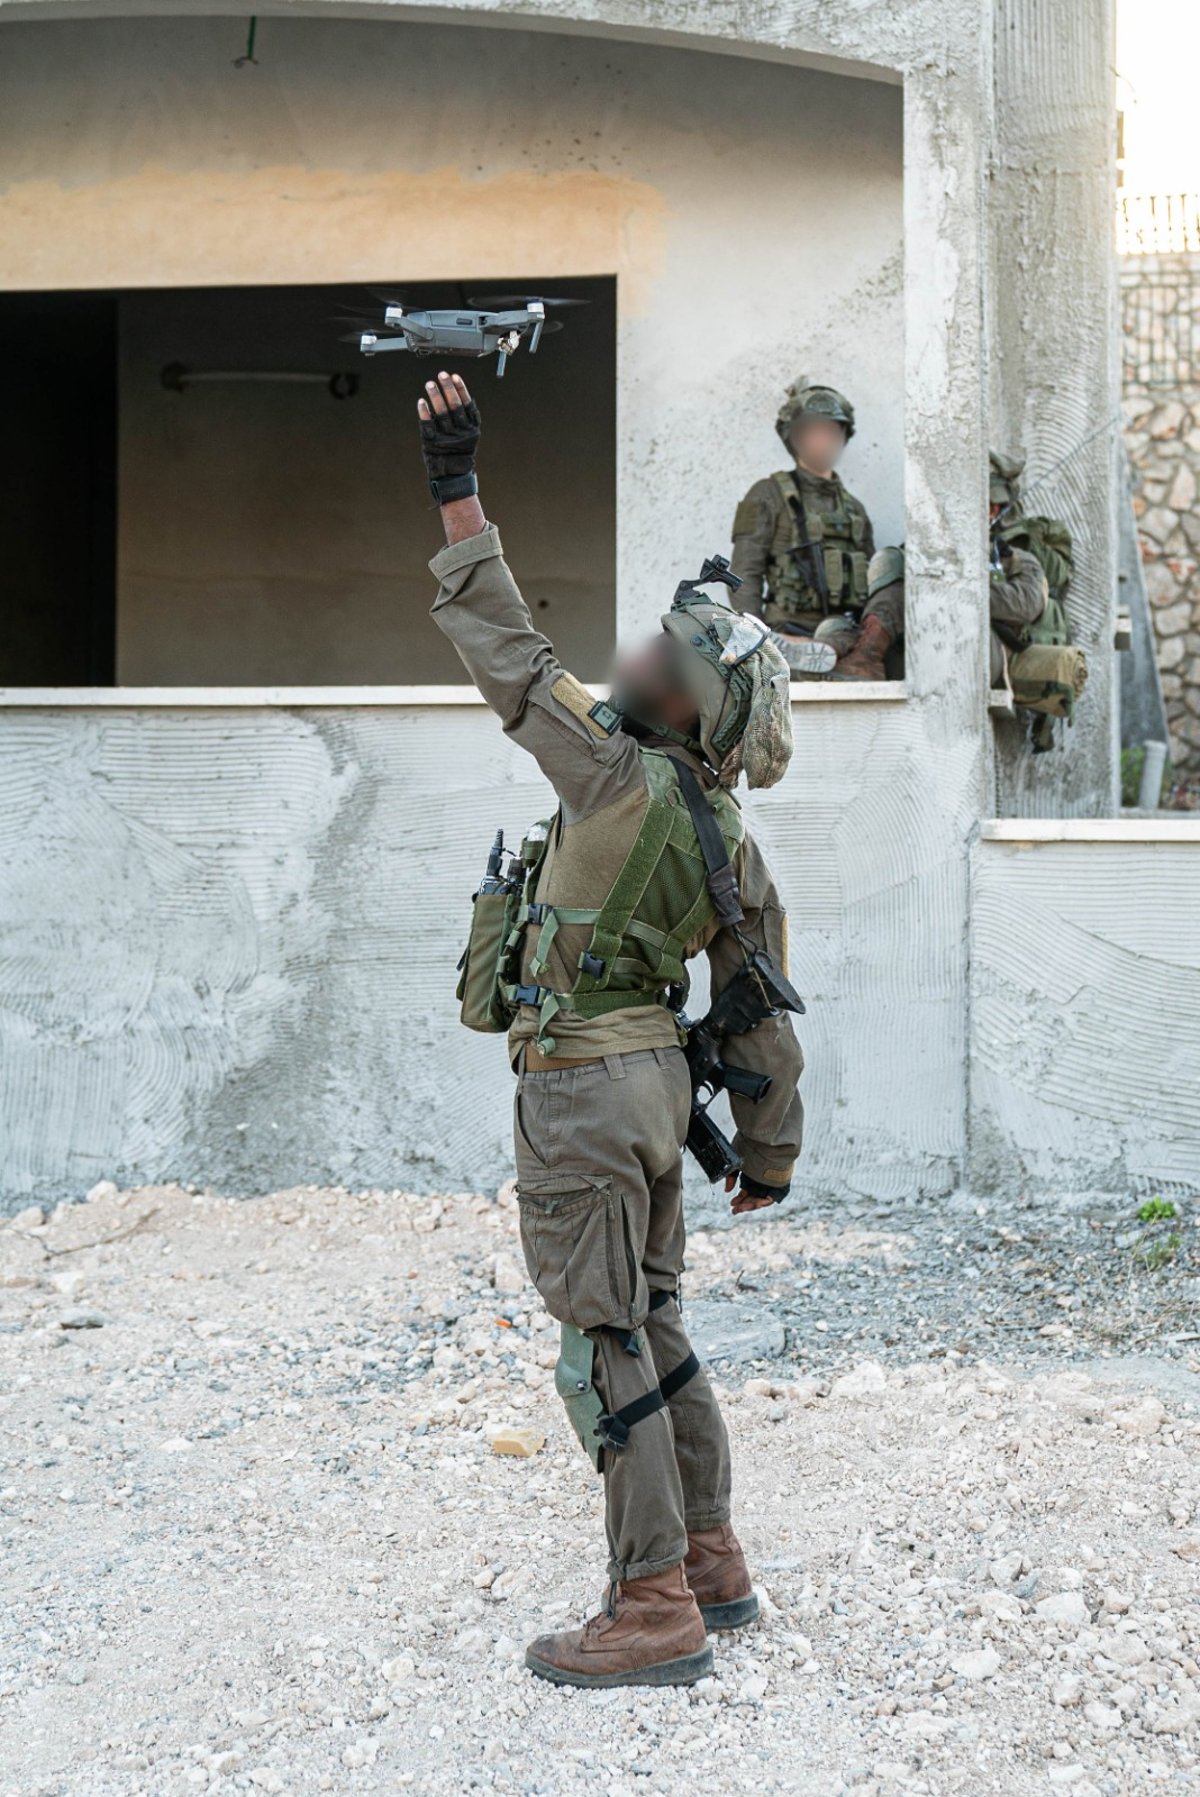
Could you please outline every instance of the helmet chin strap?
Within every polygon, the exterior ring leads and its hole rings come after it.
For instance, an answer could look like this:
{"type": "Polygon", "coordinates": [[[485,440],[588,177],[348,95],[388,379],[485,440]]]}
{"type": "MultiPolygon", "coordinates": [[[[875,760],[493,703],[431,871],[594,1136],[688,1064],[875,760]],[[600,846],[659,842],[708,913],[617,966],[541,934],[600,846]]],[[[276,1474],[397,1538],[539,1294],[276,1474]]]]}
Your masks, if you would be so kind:
{"type": "Polygon", "coordinates": [[[622,695],[614,691],[608,703],[621,715],[622,726],[632,734],[643,734],[682,747],[706,760],[702,747],[698,740],[660,721],[649,717],[634,709],[622,695]]]}

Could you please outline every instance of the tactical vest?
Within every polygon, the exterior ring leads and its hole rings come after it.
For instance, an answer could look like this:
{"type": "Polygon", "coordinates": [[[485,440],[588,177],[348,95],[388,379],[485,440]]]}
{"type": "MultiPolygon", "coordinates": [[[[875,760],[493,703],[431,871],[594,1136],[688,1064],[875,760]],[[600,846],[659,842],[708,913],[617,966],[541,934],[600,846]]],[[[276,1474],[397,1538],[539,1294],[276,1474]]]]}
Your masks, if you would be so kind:
{"type": "Polygon", "coordinates": [[[769,600],[787,615],[817,614],[826,615],[861,609],[868,597],[868,558],[864,548],[870,523],[865,509],[836,479],[829,483],[839,498],[835,510],[817,509],[803,475],[798,480],[792,471],[779,471],[771,476],[781,499],[766,572],[769,600]],[[814,561],[819,556],[829,597],[825,598],[813,581],[814,561]],[[800,518],[793,502],[799,501],[800,518]]]}
{"type": "MultiPolygon", "coordinates": [[[[555,820],[541,857],[530,870],[508,944],[508,966],[501,971],[502,992],[513,1016],[521,1004],[539,1007],[538,1047],[546,1054],[555,1053],[554,1037],[548,1032],[556,1013],[567,1010],[588,1019],[622,1009],[665,1003],[671,986],[687,988],[686,947],[715,918],[703,857],[671,757],[660,750],[641,750],[649,799],[619,871],[599,907],[581,907],[561,902],[592,884],[587,863],[595,847],[587,839],[587,824],[564,828],[561,812],[555,820]]],[[[744,826],[736,800],[722,788],[706,792],[731,858],[744,838],[744,826]]],[[[611,832],[613,806],[600,815],[611,832]]]]}

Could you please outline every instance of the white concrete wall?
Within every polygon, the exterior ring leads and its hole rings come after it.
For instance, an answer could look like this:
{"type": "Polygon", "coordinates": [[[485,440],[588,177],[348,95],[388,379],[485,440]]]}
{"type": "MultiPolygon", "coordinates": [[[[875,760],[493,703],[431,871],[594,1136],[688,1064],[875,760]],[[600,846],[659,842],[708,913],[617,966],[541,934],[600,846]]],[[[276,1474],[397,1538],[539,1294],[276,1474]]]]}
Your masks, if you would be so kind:
{"type": "Polygon", "coordinates": [[[973,875],[971,1005],[972,1062],[970,1175],[980,1190],[995,1186],[1061,1197],[1091,1189],[1140,1195],[1200,1190],[1200,826],[1180,822],[1061,827],[994,826],[976,846],[973,875]]]}
{"type": "MultiPolygon", "coordinates": [[[[482,705],[410,709],[27,712],[7,716],[0,810],[0,1061],[5,1066],[3,1195],[81,1190],[93,1179],[203,1178],[236,1191],[301,1180],[488,1188],[507,1174],[510,1083],[501,1041],[469,1035],[457,1024],[453,972],[486,848],[499,825],[512,838],[553,803],[531,760],[508,743],[482,705]]],[[[957,935],[969,794],[961,780],[951,808],[914,707],[826,702],[796,705],[797,758],[786,782],[748,807],[791,910],[793,977],[810,1006],[799,1028],[807,1057],[805,1186],[891,1195],[951,1190],[962,1168],[963,1009],[957,935]]]]}
{"type": "Polygon", "coordinates": [[[1074,633],[1088,655],[1089,681],[1072,728],[1058,727],[1060,746],[1051,754],[1031,755],[1027,716],[997,722],[996,814],[1033,817],[1112,816],[1118,801],[1117,672],[1113,645],[1117,591],[1118,411],[1114,205],[1115,104],[1113,90],[1113,0],[995,0],[995,109],[989,201],[989,290],[993,445],[1026,456],[1031,509],[1066,519],[1075,541],[1075,570],[1067,603],[1074,633]],[[1038,491],[1031,484],[1057,466],[1060,472],[1038,491]]]}

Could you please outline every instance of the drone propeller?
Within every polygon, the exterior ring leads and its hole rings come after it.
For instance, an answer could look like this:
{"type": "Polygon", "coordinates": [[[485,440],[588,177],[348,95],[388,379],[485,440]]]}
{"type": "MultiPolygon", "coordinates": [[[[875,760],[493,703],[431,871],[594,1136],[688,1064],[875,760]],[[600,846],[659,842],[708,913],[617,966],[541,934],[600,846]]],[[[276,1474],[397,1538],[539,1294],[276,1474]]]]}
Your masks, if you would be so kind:
{"type": "Polygon", "coordinates": [[[568,297],[546,297],[524,294],[511,294],[472,298],[469,302],[470,306],[484,310],[510,310],[525,308],[533,299],[537,299],[547,310],[585,306],[591,303],[588,299],[568,297]]]}
{"type": "Polygon", "coordinates": [[[403,327],[398,323],[388,323],[380,313],[369,315],[358,309],[344,308],[331,315],[331,322],[347,328],[350,332],[372,331],[377,333],[385,331],[398,333],[403,327]]]}

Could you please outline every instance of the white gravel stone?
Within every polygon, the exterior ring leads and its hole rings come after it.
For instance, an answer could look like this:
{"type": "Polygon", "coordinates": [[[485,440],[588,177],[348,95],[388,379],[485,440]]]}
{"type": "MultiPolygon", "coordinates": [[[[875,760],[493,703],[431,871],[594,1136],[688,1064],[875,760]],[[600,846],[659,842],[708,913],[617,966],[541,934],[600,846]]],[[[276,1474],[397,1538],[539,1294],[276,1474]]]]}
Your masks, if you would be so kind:
{"type": "Polygon", "coordinates": [[[1000,1670],[1002,1663],[999,1653],[993,1647],[985,1647],[977,1650],[952,1657],[950,1661],[951,1668],[958,1677],[970,1681],[986,1680],[992,1677],[1000,1670]]]}
{"type": "Polygon", "coordinates": [[[877,1397],[886,1390],[887,1377],[883,1368],[878,1362],[869,1360],[862,1363],[851,1371],[834,1380],[831,1389],[831,1398],[856,1401],[877,1397]]]}
{"type": "Polygon", "coordinates": [[[499,1295],[519,1296],[526,1290],[528,1283],[525,1269],[517,1263],[515,1257],[505,1254],[498,1254],[493,1261],[491,1276],[491,1282],[494,1289],[499,1295]]]}
{"type": "Polygon", "coordinates": [[[1120,1408],[1112,1411],[1112,1419],[1119,1428],[1136,1437],[1147,1437],[1155,1435],[1166,1420],[1167,1412],[1163,1402],[1152,1396],[1145,1396],[1126,1408],[1120,1408]]]}
{"type": "Polygon", "coordinates": [[[1045,1622],[1055,1624],[1065,1628],[1078,1628],[1090,1621],[1090,1614],[1083,1595],[1077,1591],[1064,1591],[1052,1594],[1037,1602],[1035,1606],[1036,1614],[1045,1622]]]}
{"type": "Polygon", "coordinates": [[[1122,1668],[1134,1668],[1152,1659],[1151,1650],[1143,1638],[1134,1632],[1114,1631],[1104,1636],[1101,1650],[1108,1659],[1122,1668]]]}

